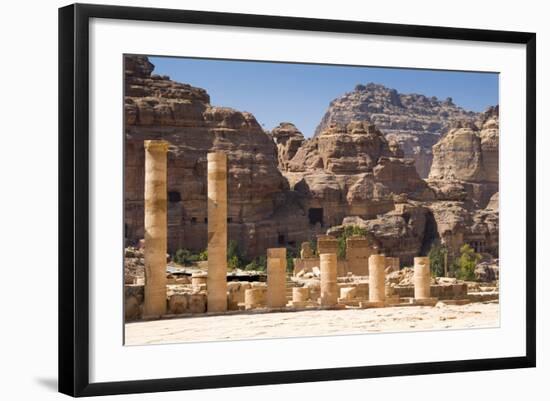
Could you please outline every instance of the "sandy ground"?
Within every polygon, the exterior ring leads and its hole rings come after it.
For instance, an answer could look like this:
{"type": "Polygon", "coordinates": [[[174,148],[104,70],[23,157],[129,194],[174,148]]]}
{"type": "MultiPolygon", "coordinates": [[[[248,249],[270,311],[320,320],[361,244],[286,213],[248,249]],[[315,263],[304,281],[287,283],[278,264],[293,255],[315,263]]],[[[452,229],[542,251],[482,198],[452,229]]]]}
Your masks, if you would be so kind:
{"type": "Polygon", "coordinates": [[[129,323],[125,325],[126,345],[135,345],[249,339],[352,334],[372,332],[387,332],[495,327],[499,325],[499,305],[495,303],[473,303],[461,306],[439,304],[435,307],[426,307],[420,306],[367,309],[323,310],[253,314],[242,314],[227,316],[214,316],[170,319],[154,321],[129,323]]]}

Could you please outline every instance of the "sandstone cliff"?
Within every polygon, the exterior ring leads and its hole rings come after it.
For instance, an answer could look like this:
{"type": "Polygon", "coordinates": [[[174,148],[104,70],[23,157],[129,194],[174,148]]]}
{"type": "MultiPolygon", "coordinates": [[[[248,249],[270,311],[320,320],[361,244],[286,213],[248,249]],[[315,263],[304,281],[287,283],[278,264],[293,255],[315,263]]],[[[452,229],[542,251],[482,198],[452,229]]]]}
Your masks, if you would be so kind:
{"type": "Polygon", "coordinates": [[[143,237],[144,139],[166,139],[170,144],[168,159],[168,237],[169,253],[181,247],[197,251],[206,248],[207,229],[206,178],[206,154],[214,150],[222,150],[228,154],[229,240],[236,240],[249,257],[264,255],[268,247],[286,246],[298,248],[299,244],[327,231],[336,233],[347,223],[367,228],[369,236],[385,254],[402,258],[402,263],[412,263],[412,257],[427,253],[433,241],[441,240],[455,251],[464,243],[469,243],[479,251],[498,255],[498,107],[481,114],[465,112],[450,102],[414,95],[403,95],[378,85],[369,84],[334,101],[316,136],[307,140],[292,123],[281,123],[270,132],[264,132],[252,114],[211,105],[207,91],[153,74],[153,66],[146,57],[130,56],[125,59],[125,229],[127,242],[133,244],[143,237]],[[424,149],[432,139],[422,142],[432,135],[434,139],[434,160],[429,180],[423,180],[414,166],[419,160],[413,149],[424,149]],[[402,135],[414,137],[419,148],[409,148],[402,135]],[[438,136],[447,126],[451,127],[444,136],[438,136]]]}
{"type": "MultiPolygon", "coordinates": [[[[152,74],[153,66],[146,57],[128,56],[125,60],[125,230],[129,242],[143,238],[144,155],[143,141],[147,139],[164,139],[170,143],[168,158],[168,199],[169,251],[173,252],[179,248],[201,250],[206,247],[207,230],[206,169],[206,156],[209,151],[222,150],[228,154],[229,238],[237,241],[253,256],[264,253],[267,246],[276,246],[281,235],[287,237],[305,231],[301,228],[308,225],[305,213],[298,205],[287,207],[281,207],[295,201],[288,193],[288,183],[278,169],[277,150],[273,141],[260,127],[253,115],[228,108],[210,106],[208,94],[202,89],[172,81],[167,77],[152,74]]],[[[306,239],[306,232],[295,240],[306,239]]]]}
{"type": "Polygon", "coordinates": [[[320,134],[304,142],[291,160],[286,163],[285,176],[288,180],[291,188],[302,195],[307,210],[317,215],[310,218],[310,223],[318,224],[324,229],[341,223],[346,216],[355,216],[366,219],[375,217],[379,214],[393,210],[395,196],[402,196],[413,199],[433,199],[434,194],[419,176],[414,166],[414,160],[403,158],[403,153],[395,142],[390,142],[376,126],[365,121],[359,122],[353,121],[345,125],[334,123],[320,134]]]}
{"type": "Polygon", "coordinates": [[[440,135],[445,132],[453,121],[470,121],[475,122],[479,117],[479,113],[469,112],[455,105],[450,97],[444,100],[419,94],[403,94],[379,84],[370,83],[366,85],[357,85],[354,91],[346,93],[331,102],[328,109],[315,132],[315,137],[325,130],[333,123],[346,124],[354,120],[363,121],[369,121],[377,126],[388,138],[397,142],[407,156],[415,160],[417,170],[422,178],[427,177],[431,164],[431,148],[437,141],[440,135]]]}
{"type": "Polygon", "coordinates": [[[498,119],[498,107],[493,107],[482,115],[477,125],[471,122],[455,122],[451,128],[433,147],[433,162],[429,177],[430,186],[441,189],[452,184],[455,188],[461,188],[467,197],[478,203],[478,207],[485,207],[494,193],[498,191],[499,168],[498,163],[499,124],[498,119]]]}
{"type": "Polygon", "coordinates": [[[269,134],[274,140],[277,145],[278,155],[278,165],[281,170],[287,170],[289,161],[292,159],[305,140],[303,135],[292,123],[286,122],[282,122],[269,133],[269,134]]]}

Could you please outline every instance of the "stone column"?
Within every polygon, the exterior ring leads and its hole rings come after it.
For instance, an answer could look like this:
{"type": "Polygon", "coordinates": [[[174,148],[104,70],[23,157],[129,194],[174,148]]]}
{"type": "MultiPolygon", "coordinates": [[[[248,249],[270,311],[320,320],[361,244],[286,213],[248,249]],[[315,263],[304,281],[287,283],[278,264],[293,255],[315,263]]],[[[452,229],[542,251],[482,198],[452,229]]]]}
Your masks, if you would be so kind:
{"type": "Polygon", "coordinates": [[[145,152],[145,179],[144,202],[144,238],[145,244],[144,253],[145,277],[143,317],[157,317],[165,314],[167,307],[166,284],[167,220],[167,157],[168,143],[161,140],[148,140],[144,142],[145,152]]]}
{"type": "Polygon", "coordinates": [[[308,287],[293,287],[292,292],[292,301],[295,302],[299,303],[303,303],[308,301],[310,297],[310,291],[308,287]]]}
{"type": "Polygon", "coordinates": [[[414,293],[415,299],[425,299],[430,298],[430,287],[431,281],[430,262],[428,257],[414,257],[414,293]]]}
{"type": "Polygon", "coordinates": [[[385,302],[385,279],[386,257],[383,255],[376,254],[370,256],[368,261],[369,267],[369,301],[374,302],[385,302]]]}
{"type": "Polygon", "coordinates": [[[264,307],[265,303],[266,295],[266,287],[253,287],[255,288],[246,289],[245,292],[244,302],[246,310],[264,307]]]}
{"type": "Polygon", "coordinates": [[[208,264],[207,289],[207,308],[209,312],[222,312],[227,310],[227,158],[225,153],[219,152],[208,153],[208,165],[207,169],[208,179],[208,264]]]}
{"type": "Polygon", "coordinates": [[[321,306],[333,306],[337,304],[338,297],[337,272],[337,257],[336,253],[324,253],[320,255],[321,285],[321,306]]]}
{"type": "Polygon", "coordinates": [[[267,306],[273,308],[278,308],[285,307],[287,302],[286,297],[286,248],[269,248],[267,251],[267,306]]]}

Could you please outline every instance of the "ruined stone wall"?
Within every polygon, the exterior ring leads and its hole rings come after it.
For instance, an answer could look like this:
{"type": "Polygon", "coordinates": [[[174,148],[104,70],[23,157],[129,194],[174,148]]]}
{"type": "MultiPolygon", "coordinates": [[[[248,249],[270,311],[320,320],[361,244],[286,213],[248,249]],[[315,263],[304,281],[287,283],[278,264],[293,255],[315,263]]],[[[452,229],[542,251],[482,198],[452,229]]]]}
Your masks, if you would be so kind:
{"type": "Polygon", "coordinates": [[[370,246],[368,239],[364,237],[355,236],[347,239],[346,242],[346,250],[347,270],[355,275],[364,276],[368,275],[368,258],[375,253],[375,249],[370,246]]]}

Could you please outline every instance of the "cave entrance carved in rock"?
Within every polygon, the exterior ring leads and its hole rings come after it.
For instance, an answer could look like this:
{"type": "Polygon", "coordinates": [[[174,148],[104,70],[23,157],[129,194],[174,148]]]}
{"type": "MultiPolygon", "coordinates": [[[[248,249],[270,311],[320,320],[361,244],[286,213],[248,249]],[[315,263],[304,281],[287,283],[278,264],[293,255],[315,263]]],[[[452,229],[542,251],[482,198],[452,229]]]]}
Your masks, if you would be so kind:
{"type": "Polygon", "coordinates": [[[323,208],[310,208],[308,212],[309,222],[312,226],[318,223],[322,226],[323,226],[323,208]]]}

